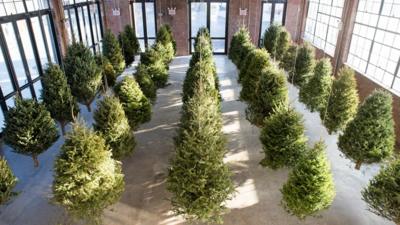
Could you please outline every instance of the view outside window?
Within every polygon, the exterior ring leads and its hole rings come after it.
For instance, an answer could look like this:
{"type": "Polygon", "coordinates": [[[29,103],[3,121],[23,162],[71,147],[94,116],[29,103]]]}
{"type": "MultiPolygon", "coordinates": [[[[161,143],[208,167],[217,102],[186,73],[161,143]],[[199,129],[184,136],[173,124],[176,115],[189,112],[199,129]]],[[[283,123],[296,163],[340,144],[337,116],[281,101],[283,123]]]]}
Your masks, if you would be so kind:
{"type": "Polygon", "coordinates": [[[148,47],[154,44],[156,36],[156,21],[155,14],[156,16],[155,6],[155,2],[151,0],[137,0],[131,4],[133,14],[133,18],[135,26],[135,32],[140,44],[141,51],[144,51],[148,47]]]}
{"type": "Polygon", "coordinates": [[[278,0],[271,0],[267,1],[263,1],[262,4],[262,16],[261,20],[260,35],[259,37],[260,41],[260,45],[262,42],[263,36],[265,32],[269,27],[270,25],[274,23],[275,24],[284,25],[285,21],[285,19],[286,1],[278,0]]]}

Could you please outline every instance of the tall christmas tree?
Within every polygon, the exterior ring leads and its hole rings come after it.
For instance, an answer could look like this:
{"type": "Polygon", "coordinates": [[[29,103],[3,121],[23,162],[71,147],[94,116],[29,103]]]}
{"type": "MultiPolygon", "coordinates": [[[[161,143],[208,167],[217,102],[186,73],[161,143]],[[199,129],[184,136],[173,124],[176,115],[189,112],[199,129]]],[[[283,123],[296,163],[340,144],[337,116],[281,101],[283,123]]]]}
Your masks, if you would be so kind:
{"type": "Polygon", "coordinates": [[[204,87],[201,87],[207,90],[214,90],[216,89],[215,82],[213,74],[212,65],[211,65],[206,61],[201,60],[196,63],[187,74],[184,81],[183,86],[183,88],[182,101],[185,102],[191,98],[195,93],[197,91],[196,86],[200,79],[204,87]]]}
{"type": "Polygon", "coordinates": [[[243,47],[246,43],[250,43],[250,34],[247,28],[243,26],[239,28],[239,29],[233,36],[231,42],[228,56],[232,61],[234,64],[238,65],[241,59],[242,60],[240,56],[240,53],[243,47]]]}
{"type": "Polygon", "coordinates": [[[328,160],[325,154],[325,145],[322,141],[315,144],[314,148],[309,150],[306,154],[296,165],[290,174],[287,182],[281,190],[283,196],[282,203],[287,211],[301,219],[314,214],[321,210],[326,209],[331,205],[335,195],[335,189],[333,179],[328,160]]]}
{"type": "Polygon", "coordinates": [[[360,169],[362,163],[371,163],[378,162],[390,156],[394,149],[395,140],[394,123],[392,113],[392,95],[382,90],[375,90],[371,95],[367,97],[363,103],[359,108],[355,118],[347,126],[343,134],[339,136],[339,140],[338,145],[345,156],[355,161],[356,163],[356,169],[360,169]]]}
{"type": "Polygon", "coordinates": [[[18,180],[14,175],[6,160],[1,155],[0,158],[0,204],[6,203],[9,199],[14,193],[12,191],[16,184],[18,180]]]}
{"type": "Polygon", "coordinates": [[[400,224],[400,203],[399,198],[400,194],[400,190],[399,186],[400,182],[400,159],[392,162],[384,168],[382,168],[378,175],[373,178],[370,182],[367,188],[363,190],[362,194],[364,201],[366,201],[369,207],[369,210],[376,214],[396,223],[398,225],[400,224]]]}
{"type": "Polygon", "coordinates": [[[57,158],[55,163],[53,187],[54,201],[64,207],[73,218],[84,219],[89,223],[91,222],[100,223],[103,210],[110,205],[118,201],[124,189],[124,181],[120,162],[113,160],[111,151],[106,144],[103,138],[82,124],[74,123],[71,132],[67,136],[65,142],[61,148],[60,154],[57,158]]]}
{"type": "Polygon", "coordinates": [[[346,127],[347,123],[352,120],[357,112],[358,104],[359,102],[354,71],[347,67],[343,67],[339,72],[338,78],[333,81],[331,94],[328,102],[326,110],[321,111],[320,115],[323,123],[327,129],[329,133],[336,132],[342,130],[346,127]]]}
{"type": "Polygon", "coordinates": [[[102,75],[101,70],[98,66],[92,52],[81,43],[73,43],[68,47],[66,55],[64,59],[64,69],[66,77],[71,89],[72,94],[76,97],[78,101],[86,105],[89,111],[91,111],[90,105],[94,99],[101,85],[102,81],[102,75]]]}
{"type": "Polygon", "coordinates": [[[264,47],[268,52],[271,56],[271,57],[275,59],[277,56],[277,49],[281,46],[278,46],[278,40],[280,36],[281,30],[281,26],[280,26],[276,24],[272,24],[265,32],[263,37],[263,41],[264,47]]]}
{"type": "Polygon", "coordinates": [[[129,65],[134,61],[136,53],[140,52],[140,45],[132,26],[128,25],[124,26],[124,30],[119,36],[121,47],[123,51],[124,58],[126,65],[129,65]]]}
{"type": "Polygon", "coordinates": [[[119,159],[133,152],[136,144],[135,139],[122,105],[119,100],[115,97],[108,97],[108,96],[98,103],[98,108],[94,114],[94,118],[95,122],[93,126],[96,131],[99,131],[106,142],[111,148],[113,158],[119,159]]]}
{"type": "Polygon", "coordinates": [[[307,83],[313,71],[315,62],[314,61],[315,55],[315,51],[313,47],[309,44],[305,43],[298,49],[297,53],[297,57],[295,60],[294,71],[291,73],[289,73],[289,81],[296,85],[300,87],[300,88],[307,83]]]}
{"type": "Polygon", "coordinates": [[[62,133],[65,134],[65,127],[67,123],[73,121],[73,119],[79,112],[79,108],[75,99],[72,95],[70,88],[67,83],[67,80],[64,73],[58,65],[50,64],[46,70],[42,78],[42,82],[43,88],[41,93],[41,97],[45,106],[49,111],[52,117],[60,123],[61,127],[62,133]]]}
{"type": "Polygon", "coordinates": [[[39,103],[32,99],[24,100],[17,98],[15,102],[15,107],[10,109],[5,116],[4,141],[17,153],[31,156],[34,162],[34,167],[39,167],[38,155],[48,149],[58,138],[58,133],[56,125],[49,112],[44,105],[39,103]]]}
{"type": "Polygon", "coordinates": [[[281,31],[277,41],[276,54],[275,58],[278,60],[282,60],[284,56],[288,50],[290,46],[291,42],[291,37],[289,32],[283,27],[281,27],[281,31]]]}
{"type": "Polygon", "coordinates": [[[103,54],[110,62],[113,65],[114,69],[118,75],[122,73],[125,68],[125,62],[119,42],[112,32],[110,30],[106,31],[103,39],[102,52],[103,54]]]}

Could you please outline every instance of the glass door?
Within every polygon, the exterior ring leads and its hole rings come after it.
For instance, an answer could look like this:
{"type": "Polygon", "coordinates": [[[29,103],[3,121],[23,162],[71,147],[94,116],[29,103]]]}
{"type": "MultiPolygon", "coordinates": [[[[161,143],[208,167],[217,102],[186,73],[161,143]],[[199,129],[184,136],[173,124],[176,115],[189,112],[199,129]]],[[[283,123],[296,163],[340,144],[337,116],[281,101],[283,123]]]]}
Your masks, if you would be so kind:
{"type": "Polygon", "coordinates": [[[262,3],[262,8],[261,6],[262,13],[262,17],[260,27],[260,34],[259,38],[260,42],[259,41],[260,46],[262,44],[262,40],[264,33],[269,27],[273,23],[281,25],[285,25],[286,4],[286,0],[267,0],[269,1],[264,0],[262,3]]]}
{"type": "Polygon", "coordinates": [[[190,9],[190,50],[191,54],[194,49],[194,40],[199,29],[203,27],[207,27],[210,32],[211,40],[212,42],[213,52],[217,54],[226,54],[227,44],[227,34],[228,0],[191,0],[189,9],[190,9]]]}
{"type": "Polygon", "coordinates": [[[131,3],[131,12],[133,13],[132,17],[136,35],[139,41],[140,45],[141,51],[143,51],[154,43],[156,38],[156,19],[155,0],[137,0],[131,3]]]}

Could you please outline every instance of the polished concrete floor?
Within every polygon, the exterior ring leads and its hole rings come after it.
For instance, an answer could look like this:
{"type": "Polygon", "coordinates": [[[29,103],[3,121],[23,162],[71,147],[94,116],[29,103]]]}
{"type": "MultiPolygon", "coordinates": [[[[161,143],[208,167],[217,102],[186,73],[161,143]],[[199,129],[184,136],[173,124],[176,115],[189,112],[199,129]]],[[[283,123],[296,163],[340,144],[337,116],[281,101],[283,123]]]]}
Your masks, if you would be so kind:
{"type": "MultiPolygon", "coordinates": [[[[310,145],[321,139],[327,144],[327,154],[332,166],[337,194],[332,206],[315,217],[309,218],[302,221],[286,213],[280,205],[281,195],[279,190],[287,178],[288,170],[284,169],[275,171],[263,168],[258,163],[263,158],[262,147],[259,141],[259,129],[251,125],[245,118],[245,104],[237,101],[241,87],[237,83],[237,69],[225,56],[215,56],[223,100],[222,107],[225,133],[228,141],[227,146],[229,150],[225,160],[235,174],[233,178],[237,191],[235,197],[226,203],[230,210],[224,218],[225,224],[234,225],[387,225],[394,224],[367,211],[366,205],[361,199],[360,190],[367,185],[369,179],[379,171],[379,165],[363,166],[360,171],[353,170],[354,165],[340,154],[336,146],[337,136],[328,134],[320,122],[318,114],[307,111],[302,104],[297,101],[298,91],[293,86],[289,86],[292,105],[304,115],[304,120],[310,145]]],[[[173,142],[180,116],[182,83],[188,65],[189,57],[177,57],[170,66],[170,85],[158,91],[158,98],[153,108],[152,121],[142,125],[135,134],[138,145],[133,155],[123,160],[123,170],[125,174],[126,187],[120,201],[106,210],[102,222],[107,225],[165,225],[188,224],[183,219],[172,214],[165,183],[169,161],[173,154],[174,147],[173,142]]],[[[20,180],[16,189],[21,192],[9,204],[0,207],[0,225],[44,225],[69,224],[63,209],[50,203],[53,161],[64,139],[60,138],[51,149],[40,156],[41,166],[34,170],[30,158],[12,153],[8,147],[3,147],[6,157],[20,180]]],[[[81,106],[83,116],[89,125],[93,122],[92,116],[81,106]]]]}

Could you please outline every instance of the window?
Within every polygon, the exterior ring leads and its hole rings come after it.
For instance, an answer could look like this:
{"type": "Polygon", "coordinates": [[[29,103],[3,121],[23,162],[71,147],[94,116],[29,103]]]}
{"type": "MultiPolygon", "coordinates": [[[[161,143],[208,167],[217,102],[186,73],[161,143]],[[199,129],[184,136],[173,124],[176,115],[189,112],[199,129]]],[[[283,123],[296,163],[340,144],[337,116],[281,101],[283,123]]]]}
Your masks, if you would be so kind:
{"type": "Polygon", "coordinates": [[[334,56],[336,45],[338,35],[340,27],[343,8],[344,0],[308,0],[308,13],[306,21],[306,26],[304,36],[304,38],[312,43],[317,47],[325,51],[329,56],[334,56]]]}
{"type": "Polygon", "coordinates": [[[356,17],[347,63],[353,68],[384,87],[400,96],[400,77],[399,70],[400,48],[400,2],[392,0],[360,0],[357,11],[356,17]]]}
{"type": "Polygon", "coordinates": [[[264,33],[268,29],[270,25],[274,23],[276,24],[283,25],[285,24],[286,4],[286,0],[264,0],[262,3],[262,8],[261,6],[262,13],[262,17],[260,27],[259,44],[261,45],[263,41],[262,41],[264,33]]]}
{"type": "Polygon", "coordinates": [[[141,51],[145,51],[146,47],[150,46],[155,42],[156,36],[156,8],[154,0],[135,0],[137,1],[131,2],[131,6],[133,15],[132,16],[135,32],[140,44],[141,51]]]}

